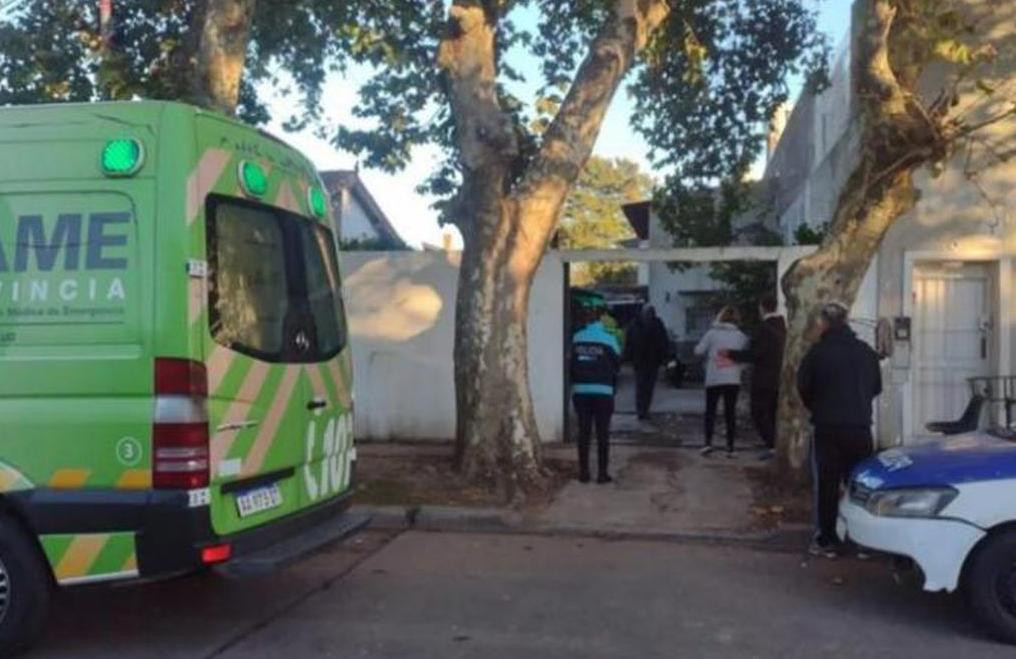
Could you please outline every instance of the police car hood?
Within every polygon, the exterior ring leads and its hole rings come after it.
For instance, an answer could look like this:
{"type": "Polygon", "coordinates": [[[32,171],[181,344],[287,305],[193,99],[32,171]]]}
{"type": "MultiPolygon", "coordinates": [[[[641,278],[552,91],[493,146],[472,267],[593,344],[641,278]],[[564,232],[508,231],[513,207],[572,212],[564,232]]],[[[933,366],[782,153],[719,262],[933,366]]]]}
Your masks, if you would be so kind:
{"type": "Polygon", "coordinates": [[[1016,478],[1016,442],[1006,440],[987,433],[978,432],[906,447],[887,450],[861,464],[855,472],[854,477],[857,482],[870,489],[878,489],[960,484],[1012,478],[1016,478]]]}

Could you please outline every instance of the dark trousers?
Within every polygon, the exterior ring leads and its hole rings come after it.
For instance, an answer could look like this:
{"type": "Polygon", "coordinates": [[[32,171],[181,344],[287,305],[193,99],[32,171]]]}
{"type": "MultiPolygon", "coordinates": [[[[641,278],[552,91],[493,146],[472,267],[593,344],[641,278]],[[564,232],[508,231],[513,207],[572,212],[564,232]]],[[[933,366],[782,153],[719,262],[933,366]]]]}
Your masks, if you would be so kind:
{"type": "Polygon", "coordinates": [[[836,526],[841,487],[847,480],[851,472],[859,463],[873,454],[871,428],[863,427],[816,427],[812,455],[813,476],[816,501],[816,521],[820,539],[825,542],[835,542],[837,538],[836,533],[836,526]]]}
{"type": "Polygon", "coordinates": [[[658,367],[647,367],[641,366],[635,368],[636,404],[636,410],[639,418],[648,416],[655,388],[658,378],[658,367]]]}
{"type": "Polygon", "coordinates": [[[706,387],[705,436],[705,444],[711,447],[714,430],[716,413],[720,398],[723,399],[726,428],[727,447],[729,451],[733,451],[736,428],[736,405],[740,389],[740,385],[718,385],[706,387]]]}
{"type": "Polygon", "coordinates": [[[609,440],[610,422],[614,409],[614,396],[583,394],[573,394],[573,402],[578,418],[578,451],[580,474],[587,477],[589,473],[589,454],[592,431],[595,424],[597,442],[598,472],[601,476],[607,474],[609,458],[609,440]]]}
{"type": "Polygon", "coordinates": [[[753,389],[751,393],[751,412],[754,424],[765,446],[770,449],[775,448],[776,428],[776,422],[778,410],[778,390],[772,389],[753,389]]]}

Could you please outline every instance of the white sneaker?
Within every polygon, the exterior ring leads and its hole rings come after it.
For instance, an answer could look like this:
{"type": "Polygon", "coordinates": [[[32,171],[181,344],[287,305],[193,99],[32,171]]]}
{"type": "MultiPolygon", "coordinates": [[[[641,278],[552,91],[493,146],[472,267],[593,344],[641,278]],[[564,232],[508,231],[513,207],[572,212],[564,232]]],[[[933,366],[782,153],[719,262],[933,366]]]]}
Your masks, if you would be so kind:
{"type": "Polygon", "coordinates": [[[700,450],[700,454],[703,456],[707,456],[711,454],[714,450],[715,449],[711,446],[706,445],[708,446],[703,446],[700,450]]]}

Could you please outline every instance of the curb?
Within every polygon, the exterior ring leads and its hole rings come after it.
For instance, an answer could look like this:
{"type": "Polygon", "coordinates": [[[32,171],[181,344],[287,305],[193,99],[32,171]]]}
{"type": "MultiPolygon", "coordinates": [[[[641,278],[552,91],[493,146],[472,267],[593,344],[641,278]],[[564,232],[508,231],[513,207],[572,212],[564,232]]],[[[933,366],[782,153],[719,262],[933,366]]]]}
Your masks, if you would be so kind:
{"type": "Polygon", "coordinates": [[[794,552],[803,551],[811,537],[810,527],[794,524],[768,531],[743,533],[718,531],[696,532],[657,531],[650,529],[625,529],[543,524],[528,522],[519,514],[495,508],[468,508],[449,506],[380,506],[356,505],[349,510],[355,513],[366,513],[373,517],[369,528],[400,531],[411,530],[437,532],[476,532],[558,537],[592,538],[618,541],[622,540],[736,546],[780,552],[794,552]]]}

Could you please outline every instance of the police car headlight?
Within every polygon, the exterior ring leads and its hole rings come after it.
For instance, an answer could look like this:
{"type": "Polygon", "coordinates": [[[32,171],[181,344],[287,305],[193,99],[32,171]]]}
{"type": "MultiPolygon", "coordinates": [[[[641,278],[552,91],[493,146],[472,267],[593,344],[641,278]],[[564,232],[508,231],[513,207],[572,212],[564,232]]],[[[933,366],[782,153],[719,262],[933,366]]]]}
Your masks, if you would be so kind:
{"type": "Polygon", "coordinates": [[[950,487],[936,487],[932,488],[901,489],[879,491],[873,492],[864,507],[873,515],[891,517],[935,517],[951,502],[957,497],[959,491],[950,487]]]}

